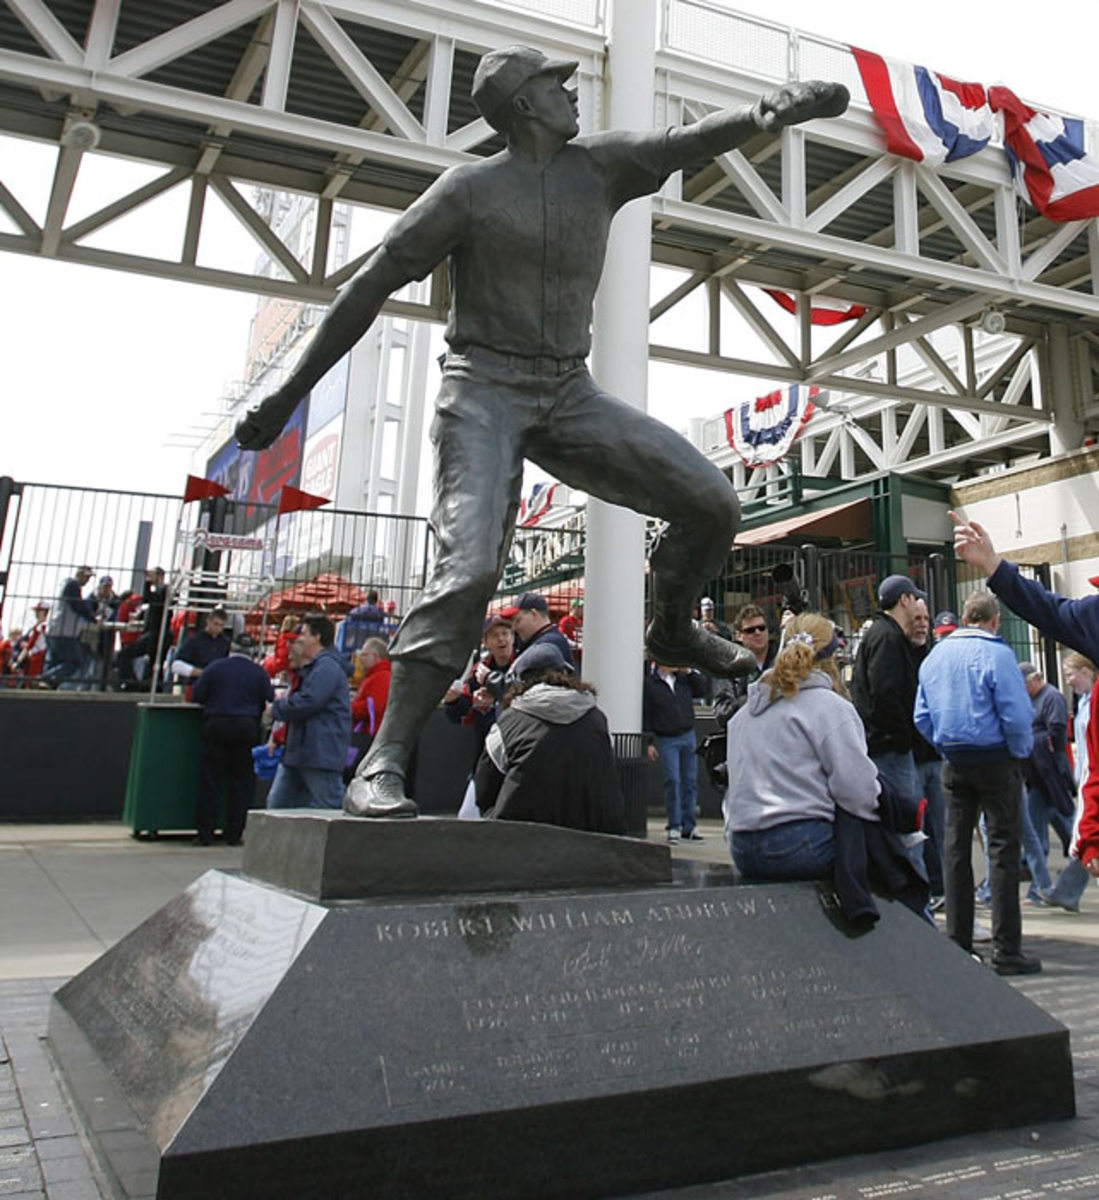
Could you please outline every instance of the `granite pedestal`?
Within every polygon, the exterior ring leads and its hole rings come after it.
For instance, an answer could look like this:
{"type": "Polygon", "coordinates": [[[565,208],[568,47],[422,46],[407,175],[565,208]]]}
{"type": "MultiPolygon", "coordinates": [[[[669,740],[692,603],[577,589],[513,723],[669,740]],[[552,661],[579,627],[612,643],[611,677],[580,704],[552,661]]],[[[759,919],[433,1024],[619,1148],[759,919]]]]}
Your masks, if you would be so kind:
{"type": "MultiPolygon", "coordinates": [[[[53,1051],[103,1160],[129,1195],[175,1200],[388,1197],[605,1197],[723,1178],[775,1166],[1074,1115],[1067,1030],[909,911],[887,903],[873,932],[852,937],[816,885],[730,886],[730,873],[694,874],[671,883],[463,894],[319,902],[302,895],[299,863],[294,887],[212,870],[57,993],[49,1032],[53,1051]]],[[[427,822],[405,822],[403,838],[433,837],[427,822]]],[[[355,822],[354,836],[387,836],[378,822],[355,822]]],[[[487,861],[493,856],[493,822],[480,827],[487,861]]],[[[405,846],[407,873],[416,872],[414,848],[405,846]]]]}

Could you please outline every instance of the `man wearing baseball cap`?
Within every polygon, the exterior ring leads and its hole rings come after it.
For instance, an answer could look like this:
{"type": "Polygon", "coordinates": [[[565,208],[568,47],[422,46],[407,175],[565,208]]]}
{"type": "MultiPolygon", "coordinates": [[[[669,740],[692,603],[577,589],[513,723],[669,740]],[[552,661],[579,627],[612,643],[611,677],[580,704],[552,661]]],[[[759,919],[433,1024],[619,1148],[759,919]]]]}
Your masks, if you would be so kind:
{"type": "Polygon", "coordinates": [[[920,798],[922,790],[913,755],[915,736],[913,709],[917,687],[918,665],[909,641],[920,601],[926,603],[927,597],[906,574],[893,574],[881,581],[878,591],[879,612],[860,641],[854,667],[851,690],[852,699],[865,727],[868,751],[880,774],[897,793],[915,805],[920,798]]]}
{"type": "Polygon", "coordinates": [[[571,669],[575,666],[568,640],[550,619],[548,604],[544,597],[537,593],[524,593],[519,598],[514,608],[504,609],[504,615],[510,615],[516,639],[516,656],[537,644],[553,644],[560,652],[564,660],[571,669]]]}
{"type": "Polygon", "coordinates": [[[383,724],[344,801],[347,812],[365,816],[415,816],[416,807],[404,794],[404,776],[414,738],[463,663],[500,576],[520,497],[524,456],[572,487],[669,523],[651,559],[654,620],[648,633],[649,653],[663,661],[728,676],[752,665],[744,650],[691,624],[692,606],[701,584],[718,573],[740,524],[737,496],[727,478],[679,433],[602,391],[587,371],[593,306],[614,213],[630,200],[654,193],[674,171],[790,125],[844,112],[849,96],[842,84],[793,83],[740,108],[714,112],[694,124],[649,132],[610,131],[579,139],[577,95],[564,84],[578,66],[521,45],[485,53],[475,72],[471,96],[486,121],[505,136],[504,151],[450,168],[401,216],[337,300],[289,377],[236,427],[240,446],[256,451],[273,443],[303,396],[366,332],[391,294],[449,259],[451,298],[442,381],[431,434],[437,458],[434,523],[438,548],[433,573],[392,643],[393,691],[383,724]]]}

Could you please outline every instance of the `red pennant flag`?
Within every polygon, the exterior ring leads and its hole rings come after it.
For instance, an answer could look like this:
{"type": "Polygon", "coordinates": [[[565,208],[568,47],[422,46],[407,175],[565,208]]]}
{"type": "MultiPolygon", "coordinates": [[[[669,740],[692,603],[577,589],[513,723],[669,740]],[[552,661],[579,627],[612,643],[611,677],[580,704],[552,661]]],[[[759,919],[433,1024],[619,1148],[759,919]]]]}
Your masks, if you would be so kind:
{"type": "Polygon", "coordinates": [[[282,488],[277,510],[279,515],[296,511],[316,509],[330,502],[328,498],[317,496],[288,485],[282,488]]]}
{"type": "Polygon", "coordinates": [[[229,489],[212,480],[188,474],[183,498],[183,502],[187,503],[195,500],[210,499],[231,494],[229,489]]]}

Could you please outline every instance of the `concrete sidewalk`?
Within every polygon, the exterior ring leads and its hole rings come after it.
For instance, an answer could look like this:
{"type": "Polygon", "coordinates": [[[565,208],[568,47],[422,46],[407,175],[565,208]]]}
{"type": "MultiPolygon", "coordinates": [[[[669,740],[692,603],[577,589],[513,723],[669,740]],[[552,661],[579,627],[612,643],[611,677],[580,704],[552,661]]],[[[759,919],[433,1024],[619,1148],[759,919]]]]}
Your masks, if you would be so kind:
{"type": "MultiPolygon", "coordinates": [[[[240,848],[191,846],[189,836],[136,840],[118,823],[70,825],[0,825],[0,1197],[41,1200],[101,1200],[112,1195],[95,1167],[71,1118],[43,1045],[50,993],[211,867],[238,868],[240,848]]],[[[1044,961],[1044,974],[1011,983],[1071,1029],[1077,1091],[1078,1119],[1039,1128],[1002,1132],[836,1161],[661,1195],[710,1200],[781,1197],[791,1200],[876,1200],[904,1192],[936,1200],[1026,1200],[1069,1195],[1086,1200],[1099,1198],[1099,901],[1099,887],[1089,887],[1078,915],[1057,910],[1024,908],[1025,946],[1044,961]]],[[[675,857],[726,865],[728,855],[717,820],[699,825],[706,840],[675,846],[675,857]]],[[[662,822],[652,821],[649,836],[654,842],[663,839],[662,822]]],[[[776,1121],[776,1136],[797,1136],[776,1121]]]]}

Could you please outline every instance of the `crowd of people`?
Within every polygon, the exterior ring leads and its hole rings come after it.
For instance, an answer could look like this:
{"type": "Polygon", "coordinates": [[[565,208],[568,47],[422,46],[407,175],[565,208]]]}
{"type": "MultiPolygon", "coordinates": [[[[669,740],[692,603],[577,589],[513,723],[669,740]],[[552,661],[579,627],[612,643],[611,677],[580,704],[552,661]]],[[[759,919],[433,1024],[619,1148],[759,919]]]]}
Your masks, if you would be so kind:
{"type": "MultiPolygon", "coordinates": [[[[943,611],[931,622],[926,597],[906,575],[888,576],[878,588],[879,613],[862,631],[846,684],[836,657],[843,643],[837,628],[821,614],[805,612],[785,622],[773,659],[741,699],[735,686],[726,695],[727,786],[724,800],[725,830],[734,864],[746,880],[830,879],[848,915],[874,918],[869,892],[891,895],[927,917],[943,906],[948,937],[971,954],[980,935],[974,906],[991,905],[991,966],[1002,975],[1040,972],[1041,962],[1022,950],[1022,904],[1077,909],[1090,876],[1099,875],[1099,772],[1091,773],[1099,748],[1099,730],[1090,719],[1098,672],[1091,654],[1099,653],[1099,596],[1071,601],[1048,591],[996,555],[985,530],[956,518],[958,556],[984,572],[988,587],[968,595],[961,617],[943,611]],[[1020,662],[999,634],[1002,604],[1072,649],[1064,661],[1065,679],[1077,697],[1072,760],[1068,753],[1068,709],[1064,698],[1032,663],[1020,662]],[[1068,863],[1053,883],[1047,866],[1052,828],[1068,863]],[[987,877],[975,884],[972,851],[978,831],[984,843],[987,877]],[[1028,876],[1031,887],[1021,901],[1020,880],[1028,876]]],[[[749,609],[735,622],[741,641],[760,621],[749,609]]],[[[669,806],[669,837],[676,841],[676,812],[669,806]]]]}
{"type": "Polygon", "coordinates": [[[5,687],[79,691],[104,690],[137,690],[149,672],[149,664],[160,646],[162,658],[171,650],[170,630],[162,638],[162,626],[165,620],[165,573],[158,567],[145,572],[143,589],[116,591],[113,577],[105,573],[96,579],[92,566],[80,565],[64,580],[55,598],[38,600],[31,608],[32,619],[23,626],[12,626],[0,641],[0,681],[5,687]]]}
{"type": "MultiPolygon", "coordinates": [[[[369,748],[386,711],[391,679],[386,623],[390,614],[372,590],[365,604],[338,623],[321,612],[285,621],[272,651],[260,666],[250,660],[253,649],[245,636],[234,636],[231,652],[216,611],[207,617],[207,629],[182,646],[172,668],[192,682],[191,699],[204,706],[202,779],[196,812],[197,844],[212,842],[219,789],[229,791],[224,836],[233,845],[242,839],[254,769],[275,766],[266,807],[341,809],[345,787],[369,748]],[[222,638],[218,660],[211,665],[203,651],[222,638]]],[[[623,832],[624,817],[606,720],[596,706],[592,689],[578,680],[573,653],[582,643],[582,601],[554,622],[545,597],[528,592],[516,604],[490,614],[484,624],[482,646],[471,655],[468,671],[449,689],[442,708],[451,721],[473,726],[475,755],[469,765],[469,816],[535,820],[604,832],[623,832]]]]}
{"type": "MultiPolygon", "coordinates": [[[[656,660],[646,664],[643,686],[645,754],[661,767],[668,842],[699,841],[695,705],[710,698],[723,735],[708,764],[723,781],[726,836],[735,867],[746,880],[831,878],[849,916],[875,920],[874,891],[894,896],[924,916],[945,907],[947,935],[971,953],[975,940],[991,940],[993,968],[1008,975],[1041,970],[1022,948],[1020,903],[1077,909],[1090,876],[1099,874],[1099,789],[1088,764],[1099,763],[1099,733],[1089,721],[1099,672],[1099,596],[1072,602],[1048,592],[998,557],[981,527],[958,520],[957,555],[986,574],[989,588],[969,595],[962,613],[929,614],[926,596],[907,575],[890,575],[877,587],[878,614],[864,625],[852,654],[838,628],[820,613],[788,611],[775,631],[760,606],[745,604],[727,624],[704,596],[694,618],[713,635],[740,644],[748,670],[729,680],[656,660]],[[1064,661],[1065,680],[1076,698],[1071,740],[1067,701],[1033,664],[1020,662],[999,635],[1001,609],[998,600],[1071,649],[1064,661]],[[1048,869],[1051,828],[1068,863],[1055,882],[1048,869]],[[973,836],[985,845],[986,878],[974,881],[973,836]],[[979,904],[991,905],[991,934],[974,917],[979,904]],[[1031,884],[1021,903],[1019,881],[1024,871],[1031,884]]],[[[204,709],[196,842],[210,844],[219,824],[231,845],[242,839],[257,756],[275,766],[267,807],[341,808],[347,784],[372,743],[389,702],[393,606],[375,592],[338,622],[321,612],[286,616],[265,656],[224,609],[214,606],[188,634],[170,627],[162,570],[147,571],[143,593],[114,594],[113,580],[81,565],[63,584],[56,599],[34,605],[34,623],[0,640],[0,669],[9,682],[42,687],[143,686],[156,652],[171,648],[162,673],[204,709]],[[225,819],[217,817],[221,791],[229,797],[225,819]]],[[[473,729],[461,817],[541,821],[601,832],[623,832],[626,820],[606,720],[578,671],[583,642],[583,601],[553,615],[545,596],[529,592],[485,617],[481,641],[441,705],[448,720],[473,729]]]]}

